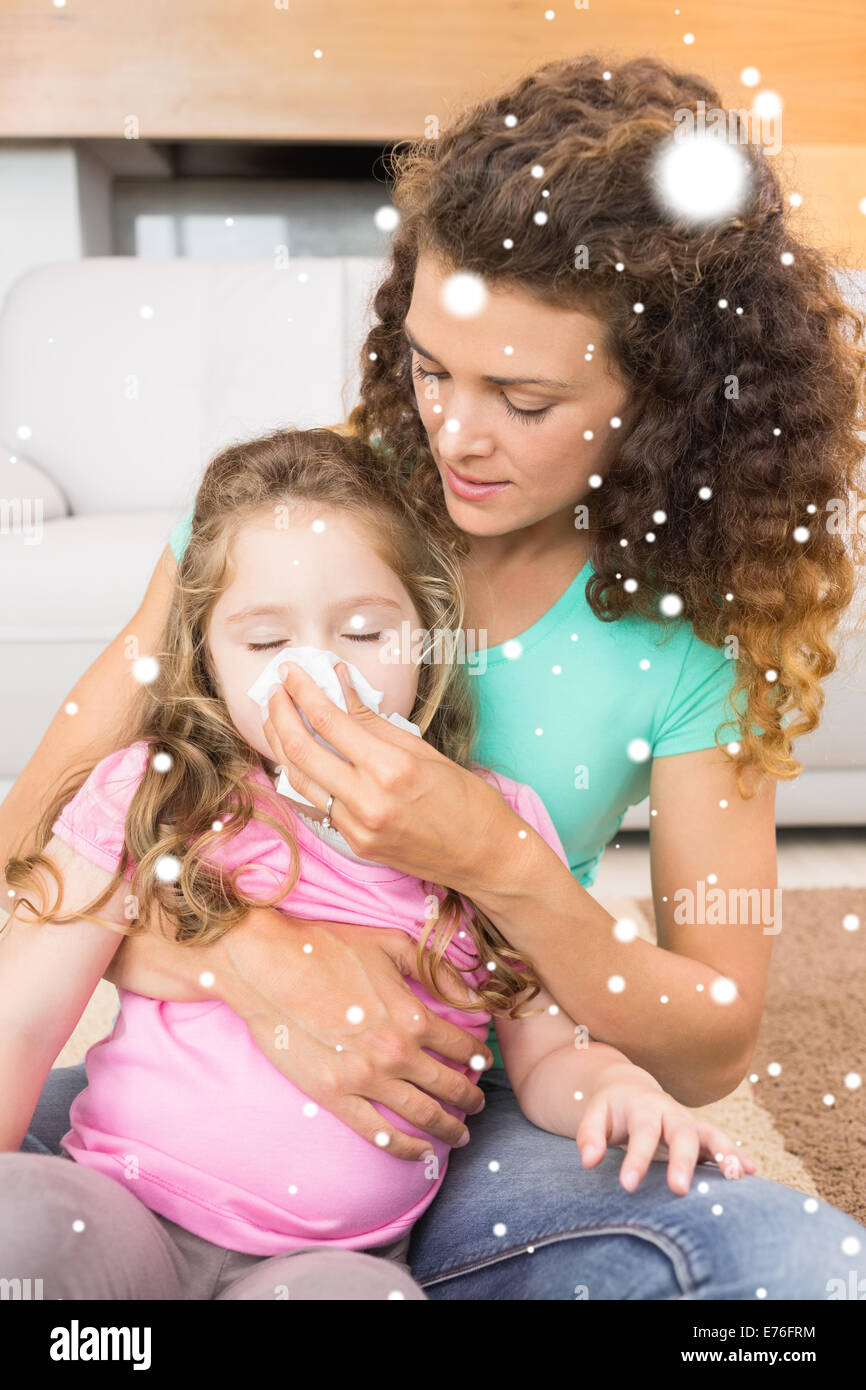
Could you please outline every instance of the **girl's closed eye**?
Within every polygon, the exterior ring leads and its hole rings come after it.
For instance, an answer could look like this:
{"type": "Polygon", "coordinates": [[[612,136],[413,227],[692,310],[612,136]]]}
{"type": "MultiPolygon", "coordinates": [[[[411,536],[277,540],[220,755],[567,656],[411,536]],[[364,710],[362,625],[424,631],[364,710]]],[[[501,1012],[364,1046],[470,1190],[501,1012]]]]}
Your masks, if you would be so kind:
{"type": "MultiPolygon", "coordinates": [[[[248,650],[257,651],[276,649],[289,645],[286,641],[281,639],[266,643],[247,643],[248,650]]],[[[379,640],[382,634],[379,630],[377,632],[366,634],[343,634],[343,637],[348,640],[361,641],[370,641],[379,640]]]]}

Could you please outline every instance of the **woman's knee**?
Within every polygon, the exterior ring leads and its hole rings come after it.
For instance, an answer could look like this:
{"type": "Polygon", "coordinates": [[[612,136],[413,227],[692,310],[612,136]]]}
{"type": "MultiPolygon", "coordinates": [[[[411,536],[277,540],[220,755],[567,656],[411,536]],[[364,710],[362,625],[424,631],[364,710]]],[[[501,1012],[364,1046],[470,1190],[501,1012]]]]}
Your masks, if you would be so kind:
{"type": "Polygon", "coordinates": [[[715,1184],[700,1232],[693,1226],[692,1235],[699,1236],[700,1252],[692,1261],[695,1289],[683,1297],[718,1300],[779,1300],[816,1301],[835,1297],[833,1290],[850,1279],[851,1269],[865,1273],[866,1230],[839,1208],[781,1184],[750,1176],[731,1185],[726,1194],[723,1183],[715,1184]]]}

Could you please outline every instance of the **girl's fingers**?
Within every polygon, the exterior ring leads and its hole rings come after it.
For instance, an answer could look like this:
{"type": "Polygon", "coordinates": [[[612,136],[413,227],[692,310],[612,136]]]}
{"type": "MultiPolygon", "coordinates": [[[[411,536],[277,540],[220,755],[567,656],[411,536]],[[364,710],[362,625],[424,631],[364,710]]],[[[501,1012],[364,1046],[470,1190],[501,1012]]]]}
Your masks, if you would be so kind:
{"type": "Polygon", "coordinates": [[[663,1127],[668,1151],[668,1185],[675,1194],[684,1195],[689,1191],[701,1146],[699,1132],[692,1121],[673,1115],[668,1118],[663,1127]]]}
{"type": "Polygon", "coordinates": [[[576,1140],[584,1168],[595,1167],[603,1158],[607,1149],[608,1138],[610,1134],[610,1115],[607,1101],[603,1093],[595,1099],[590,1101],[582,1118],[577,1133],[576,1140]]]}
{"type": "Polygon", "coordinates": [[[758,1165],[753,1158],[739,1150],[729,1134],[719,1127],[712,1125],[700,1125],[699,1130],[702,1156],[717,1164],[726,1178],[738,1180],[748,1173],[755,1173],[758,1165]]]}
{"type": "Polygon", "coordinates": [[[620,1171],[620,1183],[627,1191],[634,1191],[646,1173],[658,1146],[661,1129],[661,1116],[656,1116],[630,1120],[629,1128],[629,1140],[625,1158],[620,1171]]]}
{"type": "MultiPolygon", "coordinates": [[[[682,1108],[668,1112],[661,1111],[658,1115],[629,1119],[629,1142],[618,1144],[627,1150],[620,1172],[621,1185],[630,1192],[636,1189],[654,1159],[668,1162],[668,1186],[675,1194],[686,1195],[690,1189],[696,1164],[703,1160],[716,1162],[726,1178],[738,1179],[757,1170],[757,1163],[748,1155],[740,1152],[729,1135],[719,1127],[705,1123],[697,1124],[682,1108]]],[[[578,1129],[577,1142],[584,1168],[595,1167],[603,1158],[612,1135],[613,1123],[608,1103],[603,1093],[590,1103],[578,1129]]]]}

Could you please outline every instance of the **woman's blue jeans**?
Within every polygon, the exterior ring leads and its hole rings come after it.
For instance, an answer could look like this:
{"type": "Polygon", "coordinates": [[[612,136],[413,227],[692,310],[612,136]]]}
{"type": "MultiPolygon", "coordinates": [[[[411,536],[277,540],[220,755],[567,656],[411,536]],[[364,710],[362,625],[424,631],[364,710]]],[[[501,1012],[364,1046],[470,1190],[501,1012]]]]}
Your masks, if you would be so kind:
{"type": "MultiPolygon", "coordinates": [[[[538,1129],[523,1116],[503,1070],[494,1068],[481,1079],[487,1105],[479,1115],[469,1117],[470,1143],[452,1152],[441,1192],[413,1229],[409,1258],[413,1276],[432,1300],[825,1300],[837,1289],[858,1289],[866,1270],[866,1228],[834,1206],[758,1176],[727,1180],[716,1166],[698,1165],[689,1193],[678,1197],[667,1187],[666,1164],[654,1162],[634,1194],[626,1191],[617,1180],[625,1152],[615,1147],[594,1170],[583,1170],[575,1141],[538,1129]]],[[[74,1096],[87,1084],[84,1063],[50,1072],[21,1150],[57,1154],[74,1096]]]]}

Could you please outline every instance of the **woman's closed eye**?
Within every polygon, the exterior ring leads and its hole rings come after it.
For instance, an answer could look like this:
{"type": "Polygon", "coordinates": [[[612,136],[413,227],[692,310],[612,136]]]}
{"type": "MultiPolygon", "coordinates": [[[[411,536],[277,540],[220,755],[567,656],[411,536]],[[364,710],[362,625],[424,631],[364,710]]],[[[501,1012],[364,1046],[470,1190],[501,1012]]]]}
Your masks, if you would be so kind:
{"type": "MultiPolygon", "coordinates": [[[[547,406],[537,409],[528,410],[518,407],[511,402],[504,392],[499,392],[508,414],[525,422],[539,422],[553,407],[547,406]]],[[[443,379],[449,374],[432,372],[421,367],[420,363],[416,363],[413,368],[414,374],[422,380],[433,378],[437,380],[443,379]]]]}

